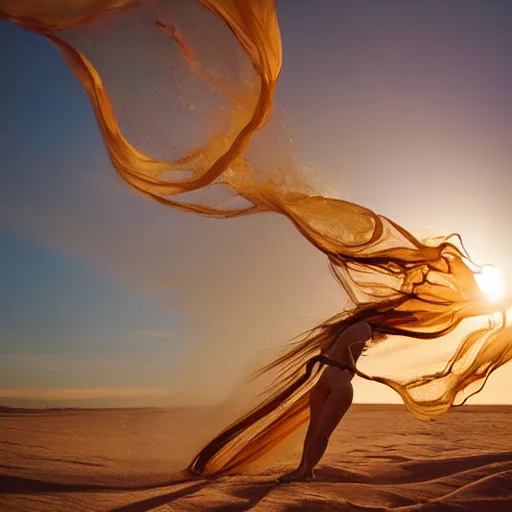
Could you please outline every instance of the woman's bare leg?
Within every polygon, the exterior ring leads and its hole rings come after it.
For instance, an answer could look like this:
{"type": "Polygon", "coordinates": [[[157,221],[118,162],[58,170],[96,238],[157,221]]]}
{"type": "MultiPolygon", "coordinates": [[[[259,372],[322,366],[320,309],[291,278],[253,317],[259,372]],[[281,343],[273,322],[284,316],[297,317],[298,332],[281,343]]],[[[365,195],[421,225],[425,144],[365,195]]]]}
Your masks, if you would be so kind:
{"type": "Polygon", "coordinates": [[[348,383],[331,391],[323,407],[317,422],[315,430],[312,434],[311,440],[304,451],[302,468],[305,475],[311,475],[314,467],[318,464],[325,452],[331,435],[341,420],[352,404],[353,394],[352,384],[348,383]]]}
{"type": "Polygon", "coordinates": [[[303,455],[300,463],[297,469],[280,477],[278,481],[285,482],[290,482],[296,480],[303,480],[312,477],[312,474],[306,474],[305,467],[305,455],[312,441],[325,404],[329,396],[330,392],[328,388],[319,382],[312,388],[310,396],[310,419],[304,442],[303,455]]]}
{"type": "Polygon", "coordinates": [[[329,389],[321,384],[319,383],[311,390],[310,403],[310,420],[304,442],[303,454],[298,469],[299,471],[305,467],[305,455],[309,449],[310,445],[313,440],[315,431],[317,430],[318,424],[322,416],[322,412],[329,397],[330,393],[329,389]]]}

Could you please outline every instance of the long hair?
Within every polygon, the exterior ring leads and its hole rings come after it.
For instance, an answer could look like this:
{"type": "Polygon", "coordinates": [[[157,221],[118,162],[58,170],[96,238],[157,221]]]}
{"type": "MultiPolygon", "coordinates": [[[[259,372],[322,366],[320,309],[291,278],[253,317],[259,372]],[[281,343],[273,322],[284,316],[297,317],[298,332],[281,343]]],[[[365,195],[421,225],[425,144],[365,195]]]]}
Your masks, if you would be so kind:
{"type": "MultiPolygon", "coordinates": [[[[279,377],[264,402],[220,434],[195,457],[189,469],[203,473],[216,473],[241,469],[273,448],[308,418],[308,394],[318,377],[318,367],[304,364],[332,343],[350,323],[363,320],[370,324],[375,336],[400,335],[421,339],[440,338],[439,342],[464,319],[488,314],[489,308],[476,283],[474,267],[458,235],[421,241],[395,222],[362,206],[322,194],[312,186],[294,162],[285,166],[245,155],[254,136],[270,119],[277,82],[281,71],[282,51],[275,0],[200,0],[201,4],[229,28],[235,37],[228,40],[244,51],[253,67],[248,86],[240,81],[241,88],[208,72],[197,60],[193,47],[172,27],[158,21],[153,28],[177,43],[191,78],[205,86],[207,94],[196,96],[210,99],[212,90],[234,108],[221,107],[217,112],[225,129],[211,138],[198,141],[178,160],[162,160],[144,153],[131,144],[121,130],[111,98],[124,99],[123,87],[106,89],[101,75],[88,56],[62,37],[97,18],[135,6],[148,13],[136,19],[159,19],[162,13],[155,2],[137,2],[133,0],[101,0],[83,3],[76,9],[58,9],[54,0],[23,2],[12,0],[1,3],[0,16],[41,34],[56,44],[88,94],[111,161],[120,177],[136,191],[167,207],[215,218],[231,218],[266,212],[285,216],[306,239],[329,259],[333,272],[355,308],[337,315],[299,337],[288,352],[262,370],[279,369],[279,377]],[[249,205],[226,208],[225,201],[212,205],[175,196],[222,184],[249,205]],[[459,240],[460,248],[450,241],[454,236],[459,240]]],[[[492,372],[512,359],[512,329],[504,322],[501,328],[490,327],[474,331],[465,337],[442,371],[405,381],[367,375],[356,369],[357,376],[388,385],[400,395],[408,409],[418,418],[428,418],[442,414],[480,390],[492,372]]],[[[154,55],[148,45],[148,58],[160,57],[165,70],[168,65],[168,52],[154,55]]],[[[223,54],[225,37],[211,40],[223,54]]],[[[98,37],[98,49],[112,38],[98,37]]],[[[265,155],[271,155],[273,148],[265,147],[265,155]]],[[[91,31],[93,41],[97,32],[91,31]]]]}
{"type": "MultiPolygon", "coordinates": [[[[194,473],[216,474],[241,470],[267,453],[309,419],[309,392],[319,377],[319,367],[308,367],[307,362],[330,346],[344,329],[355,322],[366,321],[371,327],[376,339],[395,334],[424,339],[441,337],[454,329],[462,319],[454,315],[446,326],[428,328],[428,315],[423,317],[417,312],[403,310],[407,298],[378,304],[361,305],[353,310],[337,314],[295,339],[290,349],[283,355],[257,372],[254,378],[274,369],[279,369],[279,377],[267,391],[267,399],[218,435],[200,451],[188,468],[194,473]]],[[[446,412],[453,404],[456,394],[474,381],[485,380],[493,369],[480,369],[480,361],[467,359],[471,347],[479,340],[489,344],[499,343],[512,334],[501,329],[484,329],[471,334],[463,342],[443,371],[404,382],[395,381],[383,377],[369,376],[355,368],[355,373],[362,378],[386,384],[401,395],[405,404],[416,417],[424,419],[446,412]],[[440,396],[421,398],[420,388],[427,390],[434,381],[443,388],[440,396]],[[453,365],[466,359],[468,364],[466,368],[455,376],[452,372],[453,365]]]]}

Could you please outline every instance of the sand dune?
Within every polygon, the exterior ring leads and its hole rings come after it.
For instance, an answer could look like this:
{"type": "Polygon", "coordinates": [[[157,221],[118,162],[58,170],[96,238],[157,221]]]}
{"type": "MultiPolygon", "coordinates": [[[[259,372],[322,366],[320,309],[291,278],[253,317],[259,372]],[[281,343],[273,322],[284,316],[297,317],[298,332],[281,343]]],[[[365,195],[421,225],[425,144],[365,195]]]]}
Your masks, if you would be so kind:
{"type": "Polygon", "coordinates": [[[208,479],[191,479],[181,471],[197,448],[231,418],[228,410],[187,409],[27,411],[15,412],[4,410],[0,414],[0,511],[112,511],[137,512],[153,510],[267,511],[332,510],[363,511],[442,511],[447,510],[512,511],[512,407],[464,407],[438,420],[425,423],[414,419],[400,406],[361,406],[354,406],[334,436],[328,452],[312,483],[280,485],[275,482],[276,476],[293,466],[300,454],[300,435],[287,448],[247,474],[208,479]]]}

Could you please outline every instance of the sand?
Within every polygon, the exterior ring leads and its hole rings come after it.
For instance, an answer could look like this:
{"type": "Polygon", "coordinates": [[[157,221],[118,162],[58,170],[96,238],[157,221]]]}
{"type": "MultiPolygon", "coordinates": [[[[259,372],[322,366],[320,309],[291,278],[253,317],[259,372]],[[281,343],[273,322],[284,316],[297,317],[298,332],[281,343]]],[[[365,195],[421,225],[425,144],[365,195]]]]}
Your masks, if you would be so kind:
{"type": "Polygon", "coordinates": [[[0,507],[1,511],[177,511],[278,511],[321,510],[366,511],[392,510],[407,511],[445,510],[512,511],[512,407],[463,407],[435,421],[423,422],[416,420],[400,406],[356,406],[351,409],[334,435],[326,456],[317,470],[317,479],[311,483],[277,484],[274,479],[284,471],[291,469],[300,455],[300,436],[285,449],[248,474],[209,479],[188,478],[180,471],[205,440],[223,426],[230,414],[223,409],[139,409],[0,412],[0,507]]]}

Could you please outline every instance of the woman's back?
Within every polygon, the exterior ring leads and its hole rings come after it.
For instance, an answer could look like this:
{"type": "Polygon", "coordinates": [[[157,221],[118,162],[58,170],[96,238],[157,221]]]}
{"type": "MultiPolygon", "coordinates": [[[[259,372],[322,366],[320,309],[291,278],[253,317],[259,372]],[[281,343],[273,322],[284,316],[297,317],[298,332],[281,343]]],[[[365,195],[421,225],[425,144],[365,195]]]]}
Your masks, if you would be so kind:
{"type": "Polygon", "coordinates": [[[366,343],[372,339],[372,331],[370,325],[364,321],[359,321],[346,328],[338,337],[333,344],[324,354],[330,358],[341,363],[352,364],[352,359],[356,362],[363,350],[366,343]]]}

